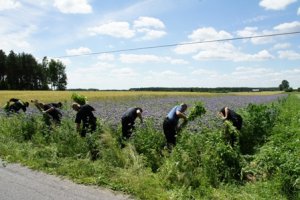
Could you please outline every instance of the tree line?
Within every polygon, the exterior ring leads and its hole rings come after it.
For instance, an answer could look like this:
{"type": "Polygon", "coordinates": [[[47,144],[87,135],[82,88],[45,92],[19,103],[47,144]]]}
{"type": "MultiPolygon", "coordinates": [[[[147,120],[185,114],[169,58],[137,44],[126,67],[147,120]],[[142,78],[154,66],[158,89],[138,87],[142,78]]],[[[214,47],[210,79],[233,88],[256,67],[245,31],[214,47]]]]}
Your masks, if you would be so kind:
{"type": "Polygon", "coordinates": [[[45,57],[43,58],[42,63],[38,63],[38,61],[30,54],[23,53],[17,54],[11,51],[7,56],[3,50],[0,50],[0,89],[3,90],[50,90],[48,89],[57,90],[65,90],[67,85],[67,76],[65,72],[66,67],[61,61],[57,61],[52,59],[50,61],[45,57]]]}
{"type": "Polygon", "coordinates": [[[224,87],[210,88],[190,87],[179,87],[175,88],[161,87],[148,87],[144,88],[131,88],[128,90],[133,91],[167,91],[186,92],[211,92],[215,93],[215,92],[219,93],[236,92],[243,92],[262,91],[278,91],[278,87],[269,87],[261,88],[257,87],[253,88],[247,87],[224,87]]]}

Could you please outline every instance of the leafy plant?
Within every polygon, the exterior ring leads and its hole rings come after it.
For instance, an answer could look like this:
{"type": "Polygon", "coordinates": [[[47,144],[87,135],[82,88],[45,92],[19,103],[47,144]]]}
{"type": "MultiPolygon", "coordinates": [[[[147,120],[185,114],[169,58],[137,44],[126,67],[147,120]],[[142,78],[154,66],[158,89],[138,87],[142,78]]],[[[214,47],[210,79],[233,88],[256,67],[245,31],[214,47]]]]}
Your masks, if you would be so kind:
{"type": "Polygon", "coordinates": [[[73,93],[71,97],[72,100],[77,103],[81,105],[85,105],[87,102],[87,97],[79,94],[77,93],[73,93]]]}

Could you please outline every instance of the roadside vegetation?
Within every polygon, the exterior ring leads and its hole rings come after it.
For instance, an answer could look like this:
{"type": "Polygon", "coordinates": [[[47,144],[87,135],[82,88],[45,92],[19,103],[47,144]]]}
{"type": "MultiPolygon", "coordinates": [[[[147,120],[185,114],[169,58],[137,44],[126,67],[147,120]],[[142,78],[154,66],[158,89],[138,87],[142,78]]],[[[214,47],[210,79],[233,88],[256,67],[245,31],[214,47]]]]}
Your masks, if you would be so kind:
{"type": "Polygon", "coordinates": [[[73,119],[63,118],[61,125],[49,127],[44,124],[42,116],[20,114],[0,117],[0,157],[9,162],[19,162],[31,168],[66,177],[78,183],[103,186],[131,194],[137,199],[172,199],[176,200],[205,199],[285,199],[292,200],[300,199],[300,97],[293,94],[276,102],[265,104],[250,104],[246,107],[239,110],[244,120],[244,125],[240,133],[229,123],[225,123],[221,126],[214,126],[215,121],[205,122],[198,122],[197,126],[204,127],[195,133],[187,129],[183,129],[178,137],[178,145],[171,151],[165,147],[165,139],[162,131],[154,128],[155,121],[149,120],[135,131],[134,136],[122,148],[121,129],[98,120],[98,131],[82,139],[75,130],[73,119]],[[230,145],[228,137],[232,134],[236,135],[238,139],[234,145],[230,145]]]}

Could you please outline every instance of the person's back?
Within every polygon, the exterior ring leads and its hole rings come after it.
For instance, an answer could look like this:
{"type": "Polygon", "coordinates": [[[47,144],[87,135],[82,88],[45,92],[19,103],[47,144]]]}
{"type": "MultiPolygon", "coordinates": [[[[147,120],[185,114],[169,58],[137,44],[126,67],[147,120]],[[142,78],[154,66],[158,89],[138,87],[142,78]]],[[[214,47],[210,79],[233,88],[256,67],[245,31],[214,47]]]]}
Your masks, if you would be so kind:
{"type": "Polygon", "coordinates": [[[132,133],[135,128],[135,121],[137,117],[139,117],[141,121],[141,123],[143,123],[142,114],[143,110],[141,108],[137,107],[131,107],[133,108],[129,108],[126,112],[124,112],[121,119],[122,125],[122,137],[125,139],[127,139],[131,137],[132,133]]]}
{"type": "Polygon", "coordinates": [[[60,102],[56,103],[48,103],[50,104],[56,108],[61,108],[62,107],[62,103],[60,102]]]}
{"type": "Polygon", "coordinates": [[[179,118],[177,114],[176,113],[177,111],[181,112],[183,111],[183,107],[180,105],[176,105],[178,106],[173,107],[170,111],[167,116],[167,118],[172,124],[176,124],[177,126],[179,119],[179,118]]]}
{"type": "Polygon", "coordinates": [[[19,99],[13,98],[12,97],[9,101],[9,102],[13,102],[14,103],[10,105],[8,109],[11,112],[16,112],[16,113],[21,109],[25,112],[26,112],[26,108],[30,105],[28,104],[30,103],[26,102],[25,103],[19,99]]]}
{"type": "Polygon", "coordinates": [[[187,105],[183,103],[180,105],[178,105],[172,108],[164,120],[163,125],[163,129],[167,142],[168,147],[169,147],[176,144],[176,139],[177,129],[178,123],[180,118],[183,118],[186,122],[187,118],[186,115],[183,113],[186,111],[187,107],[187,105]]]}
{"type": "Polygon", "coordinates": [[[220,114],[221,112],[225,119],[226,120],[228,120],[232,122],[233,126],[234,126],[238,129],[236,130],[241,130],[243,120],[241,116],[233,110],[228,108],[229,107],[224,107],[220,110],[220,114]]]}
{"type": "Polygon", "coordinates": [[[46,113],[48,114],[52,117],[54,121],[59,122],[61,121],[62,113],[55,107],[51,104],[44,104],[43,106],[43,110],[45,111],[50,110],[46,113]]]}
{"type": "Polygon", "coordinates": [[[77,111],[75,122],[77,125],[77,131],[79,131],[80,131],[80,136],[85,137],[87,132],[92,132],[96,130],[96,118],[92,112],[96,110],[93,107],[87,104],[83,105],[80,105],[76,103],[72,105],[73,109],[77,111]],[[81,131],[80,130],[80,126],[82,120],[82,127],[81,131]]]}
{"type": "Polygon", "coordinates": [[[137,118],[138,114],[137,116],[137,110],[141,110],[141,108],[137,108],[133,107],[131,108],[130,108],[125,112],[123,113],[122,118],[122,119],[126,119],[125,118],[129,121],[133,121],[137,118]]]}
{"type": "Polygon", "coordinates": [[[91,112],[96,110],[91,106],[87,104],[84,105],[81,105],[77,114],[76,113],[76,118],[75,122],[77,123],[81,123],[81,121],[84,123],[90,122],[88,121],[95,118],[93,112],[91,112]]]}

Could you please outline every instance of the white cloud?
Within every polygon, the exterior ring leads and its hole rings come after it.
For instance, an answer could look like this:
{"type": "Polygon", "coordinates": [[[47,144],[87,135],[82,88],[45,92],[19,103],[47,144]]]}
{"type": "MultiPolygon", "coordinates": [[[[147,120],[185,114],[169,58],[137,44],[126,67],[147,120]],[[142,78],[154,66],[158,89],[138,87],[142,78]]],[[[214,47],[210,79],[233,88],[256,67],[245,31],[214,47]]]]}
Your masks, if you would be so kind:
{"type": "Polygon", "coordinates": [[[299,60],[300,58],[300,53],[299,53],[289,50],[285,51],[278,51],[279,57],[281,59],[295,60],[299,60]]]}
{"type": "Polygon", "coordinates": [[[218,72],[217,71],[202,69],[197,69],[191,72],[192,76],[193,75],[204,77],[217,78],[215,77],[219,76],[218,72]]]}
{"type": "Polygon", "coordinates": [[[67,55],[78,55],[87,54],[92,52],[89,48],[85,47],[80,47],[77,49],[67,49],[66,51],[67,55]]]}
{"type": "Polygon", "coordinates": [[[61,61],[65,66],[69,67],[67,66],[71,65],[72,62],[71,61],[69,58],[61,58],[57,60],[61,61]]]}
{"type": "Polygon", "coordinates": [[[300,15],[300,8],[299,6],[297,13],[297,15],[300,15]]]}
{"type": "Polygon", "coordinates": [[[98,57],[98,59],[101,61],[105,61],[103,62],[107,61],[108,62],[116,60],[115,59],[115,58],[114,54],[104,53],[105,54],[100,54],[98,57]]]}
{"type": "MultiPolygon", "coordinates": [[[[274,31],[262,30],[264,31],[259,32],[257,27],[246,27],[242,30],[237,31],[237,35],[241,37],[251,37],[255,36],[268,35],[274,33],[274,31]]],[[[254,44],[264,44],[273,42],[273,38],[271,37],[259,37],[255,38],[251,38],[250,41],[254,44]]]]}
{"type": "Polygon", "coordinates": [[[20,7],[21,7],[21,3],[19,1],[13,0],[0,0],[0,11],[7,10],[16,9],[20,7]]]}
{"type": "Polygon", "coordinates": [[[300,31],[300,21],[294,21],[292,22],[280,24],[274,27],[274,30],[281,32],[289,32],[300,31]]]}
{"type": "Polygon", "coordinates": [[[106,35],[118,38],[131,38],[135,36],[135,31],[131,29],[130,28],[130,24],[127,22],[108,22],[110,23],[103,24],[99,26],[88,28],[88,32],[89,31],[91,35],[98,35],[96,34],[102,35],[106,35]]]}
{"type": "Polygon", "coordinates": [[[292,46],[291,45],[290,43],[277,43],[279,44],[275,44],[272,49],[276,50],[281,49],[286,49],[292,46]]]}
{"type": "Polygon", "coordinates": [[[165,27],[164,23],[160,20],[156,18],[148,17],[139,17],[138,19],[134,21],[134,23],[133,27],[138,29],[141,28],[149,28],[151,27],[157,29],[164,29],[165,27]]]}
{"type": "Polygon", "coordinates": [[[134,77],[138,76],[138,73],[133,70],[134,69],[128,68],[122,68],[118,69],[114,69],[111,71],[111,75],[114,77],[119,78],[125,77],[126,78],[134,77]]]}
{"type": "Polygon", "coordinates": [[[30,40],[30,36],[37,31],[37,27],[33,25],[25,27],[21,30],[15,30],[14,27],[6,27],[2,30],[0,26],[0,48],[6,52],[8,52],[11,50],[15,51],[15,53],[18,52],[31,52],[32,50],[32,46],[29,41],[30,40]]]}
{"type": "Polygon", "coordinates": [[[260,6],[265,8],[267,10],[283,10],[289,5],[297,1],[298,0],[261,0],[259,4],[260,6]]]}
{"type": "MultiPolygon", "coordinates": [[[[235,47],[231,42],[209,42],[207,43],[202,43],[186,45],[180,45],[176,47],[174,51],[179,54],[186,54],[197,53],[192,57],[196,60],[225,60],[237,62],[246,61],[259,61],[273,59],[274,57],[267,50],[263,50],[256,53],[252,54],[243,53],[240,48],[235,47]]],[[[205,40],[210,40],[227,39],[231,37],[231,35],[225,31],[217,31],[210,27],[208,28],[204,28],[198,29],[188,36],[193,41],[198,41],[205,40]]],[[[248,36],[253,34],[258,29],[254,28],[248,28],[238,34],[242,35],[246,35],[248,36]]]]}
{"type": "Polygon", "coordinates": [[[87,0],[55,0],[54,5],[54,7],[58,8],[62,13],[71,14],[85,14],[90,13],[92,12],[92,8],[91,5],[88,4],[87,0]]]}
{"type": "Polygon", "coordinates": [[[248,23],[259,22],[264,20],[268,18],[267,16],[259,15],[261,16],[257,16],[250,19],[245,20],[244,23],[248,23]]]}
{"type": "Polygon", "coordinates": [[[196,71],[191,72],[191,76],[188,80],[195,80],[194,85],[201,83],[201,87],[221,87],[219,86],[228,87],[277,87],[281,82],[281,81],[285,79],[289,81],[291,86],[296,86],[300,84],[299,80],[300,70],[299,68],[290,69],[286,70],[274,70],[273,68],[259,67],[245,67],[241,66],[236,68],[232,71],[228,70],[226,73],[222,73],[212,70],[200,69],[194,70],[196,71]],[[197,77],[201,76],[201,79],[197,78],[197,77]]]}
{"type": "Polygon", "coordinates": [[[167,34],[165,31],[161,30],[155,30],[144,28],[142,29],[138,29],[137,32],[146,34],[140,38],[143,40],[152,40],[160,38],[167,34]]]}
{"type": "Polygon", "coordinates": [[[274,58],[267,50],[263,50],[255,54],[248,54],[240,52],[240,51],[233,47],[230,49],[224,48],[220,46],[219,47],[203,50],[194,56],[192,57],[196,60],[202,61],[203,60],[225,60],[237,62],[248,61],[258,61],[269,60],[274,58]]]}
{"type": "Polygon", "coordinates": [[[120,57],[120,61],[123,63],[128,63],[132,64],[135,63],[139,63],[139,64],[152,62],[161,63],[179,64],[187,64],[188,62],[184,60],[180,59],[176,59],[169,57],[162,57],[154,55],[146,54],[121,54],[120,57]]]}
{"type": "Polygon", "coordinates": [[[141,17],[137,19],[139,20],[135,20],[131,26],[130,22],[122,21],[114,21],[102,24],[103,25],[88,28],[88,31],[90,35],[106,35],[118,38],[124,38],[129,39],[135,37],[139,40],[152,40],[160,38],[166,35],[167,34],[165,30],[162,30],[166,27],[165,26],[162,21],[156,18],[146,17],[141,17]]]}
{"type": "Polygon", "coordinates": [[[192,32],[192,34],[187,37],[193,41],[205,41],[214,40],[227,39],[232,38],[232,35],[229,33],[225,31],[221,31],[217,32],[214,28],[210,27],[203,27],[205,28],[200,28],[192,32]]]}

